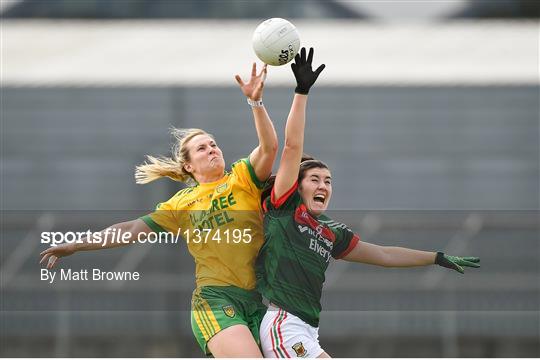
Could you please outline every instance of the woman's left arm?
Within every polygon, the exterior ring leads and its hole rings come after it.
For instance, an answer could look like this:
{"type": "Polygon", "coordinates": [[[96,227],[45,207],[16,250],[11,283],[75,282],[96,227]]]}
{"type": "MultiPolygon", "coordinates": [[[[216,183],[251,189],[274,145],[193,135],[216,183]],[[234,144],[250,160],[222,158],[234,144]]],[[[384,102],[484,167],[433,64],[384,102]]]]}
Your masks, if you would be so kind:
{"type": "Polygon", "coordinates": [[[278,148],[278,138],[272,122],[262,102],[264,83],[267,73],[267,67],[265,64],[262,70],[257,76],[256,63],[254,63],[252,69],[250,81],[248,83],[244,83],[238,74],[235,78],[239,85],[243,93],[252,103],[252,108],[259,144],[251,153],[249,157],[250,162],[254,169],[256,175],[259,180],[264,181],[270,176],[278,148]]]}
{"type": "Polygon", "coordinates": [[[431,252],[399,247],[377,245],[365,242],[359,242],[352,251],[343,258],[344,260],[388,267],[406,267],[423,266],[436,264],[445,267],[464,273],[463,266],[478,268],[480,259],[476,257],[459,257],[446,255],[441,252],[431,252]]]}

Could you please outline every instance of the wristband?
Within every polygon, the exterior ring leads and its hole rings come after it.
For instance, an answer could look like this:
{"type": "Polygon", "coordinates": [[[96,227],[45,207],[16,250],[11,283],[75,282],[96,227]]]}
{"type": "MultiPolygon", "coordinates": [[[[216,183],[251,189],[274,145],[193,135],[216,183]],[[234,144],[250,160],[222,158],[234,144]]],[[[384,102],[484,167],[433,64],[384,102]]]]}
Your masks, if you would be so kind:
{"type": "Polygon", "coordinates": [[[436,253],[435,264],[442,266],[444,265],[441,265],[445,262],[444,255],[444,253],[439,251],[439,252],[436,253]]]}
{"type": "Polygon", "coordinates": [[[309,88],[306,89],[298,85],[297,86],[295,89],[295,93],[297,94],[304,95],[308,95],[309,91],[309,88]]]}
{"type": "Polygon", "coordinates": [[[247,102],[252,108],[256,107],[260,107],[264,106],[263,101],[261,100],[252,100],[249,98],[247,98],[247,102]]]}

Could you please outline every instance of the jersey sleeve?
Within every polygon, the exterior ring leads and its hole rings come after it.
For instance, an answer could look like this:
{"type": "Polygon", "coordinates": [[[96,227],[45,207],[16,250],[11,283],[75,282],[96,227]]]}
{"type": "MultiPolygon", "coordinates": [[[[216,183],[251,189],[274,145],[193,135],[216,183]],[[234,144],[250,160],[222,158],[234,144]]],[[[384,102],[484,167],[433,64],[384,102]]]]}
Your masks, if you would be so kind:
{"type": "Polygon", "coordinates": [[[244,185],[249,188],[252,192],[260,195],[264,187],[265,182],[258,179],[256,175],[253,167],[248,158],[244,158],[239,160],[232,164],[232,173],[236,176],[240,183],[244,185]]]}
{"type": "Polygon", "coordinates": [[[352,251],[360,240],[360,237],[344,224],[340,224],[340,225],[332,229],[336,236],[336,240],[335,240],[331,255],[336,259],[340,259],[344,257],[352,251]]]}
{"type": "Polygon", "coordinates": [[[178,212],[174,205],[177,201],[177,194],[170,199],[166,202],[161,203],[157,205],[155,211],[140,218],[142,220],[156,233],[171,232],[176,233],[180,226],[180,222],[177,216],[178,212]]]}
{"type": "Polygon", "coordinates": [[[266,213],[275,210],[291,210],[296,208],[301,202],[301,197],[298,191],[298,182],[295,182],[291,188],[284,194],[280,198],[276,198],[274,188],[272,188],[271,195],[264,200],[263,205],[263,211],[266,213]]]}

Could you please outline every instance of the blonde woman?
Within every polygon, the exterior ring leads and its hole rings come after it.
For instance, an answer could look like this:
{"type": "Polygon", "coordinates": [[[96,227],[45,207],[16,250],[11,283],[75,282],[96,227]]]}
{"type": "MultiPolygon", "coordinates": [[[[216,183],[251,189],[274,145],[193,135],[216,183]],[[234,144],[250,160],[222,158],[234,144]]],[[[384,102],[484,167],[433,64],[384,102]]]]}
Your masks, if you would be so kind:
{"type": "MultiPolygon", "coordinates": [[[[260,198],[264,181],[270,176],[278,145],[275,129],[262,103],[263,88],[267,70],[265,65],[259,75],[253,63],[250,81],[246,83],[236,74],[236,80],[252,108],[259,144],[248,157],[233,164],[230,172],[226,172],[222,151],[212,135],[200,129],[174,130],[173,135],[178,139],[171,158],[148,156],[148,162],[138,166],[135,175],[137,182],[143,184],[164,177],[190,184],[187,188],[181,190],[170,199],[158,205],[156,211],[141,218],[110,226],[131,234],[133,238],[153,232],[181,232],[196,263],[196,287],[192,298],[191,321],[194,334],[204,353],[216,357],[262,357],[259,347],[259,324],[266,310],[259,294],[254,290],[256,283],[254,269],[255,260],[263,241],[260,202],[260,198]]],[[[76,252],[121,246],[116,243],[98,244],[85,242],[81,244],[68,244],[52,247],[42,252],[41,264],[47,262],[48,269],[54,267],[59,258],[76,252]]]]}

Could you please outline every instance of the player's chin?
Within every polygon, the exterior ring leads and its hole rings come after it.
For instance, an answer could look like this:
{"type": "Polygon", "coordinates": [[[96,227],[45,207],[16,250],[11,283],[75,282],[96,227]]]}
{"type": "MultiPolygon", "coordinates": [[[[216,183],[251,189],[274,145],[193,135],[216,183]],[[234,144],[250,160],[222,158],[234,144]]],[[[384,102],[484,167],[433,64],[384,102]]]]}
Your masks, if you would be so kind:
{"type": "Polygon", "coordinates": [[[224,159],[222,158],[217,158],[213,160],[210,163],[213,168],[222,169],[226,168],[225,167],[224,159]]]}
{"type": "Polygon", "coordinates": [[[317,202],[312,202],[314,203],[310,204],[310,213],[316,216],[318,216],[322,214],[326,211],[327,207],[327,205],[326,204],[322,204],[317,202]]]}

